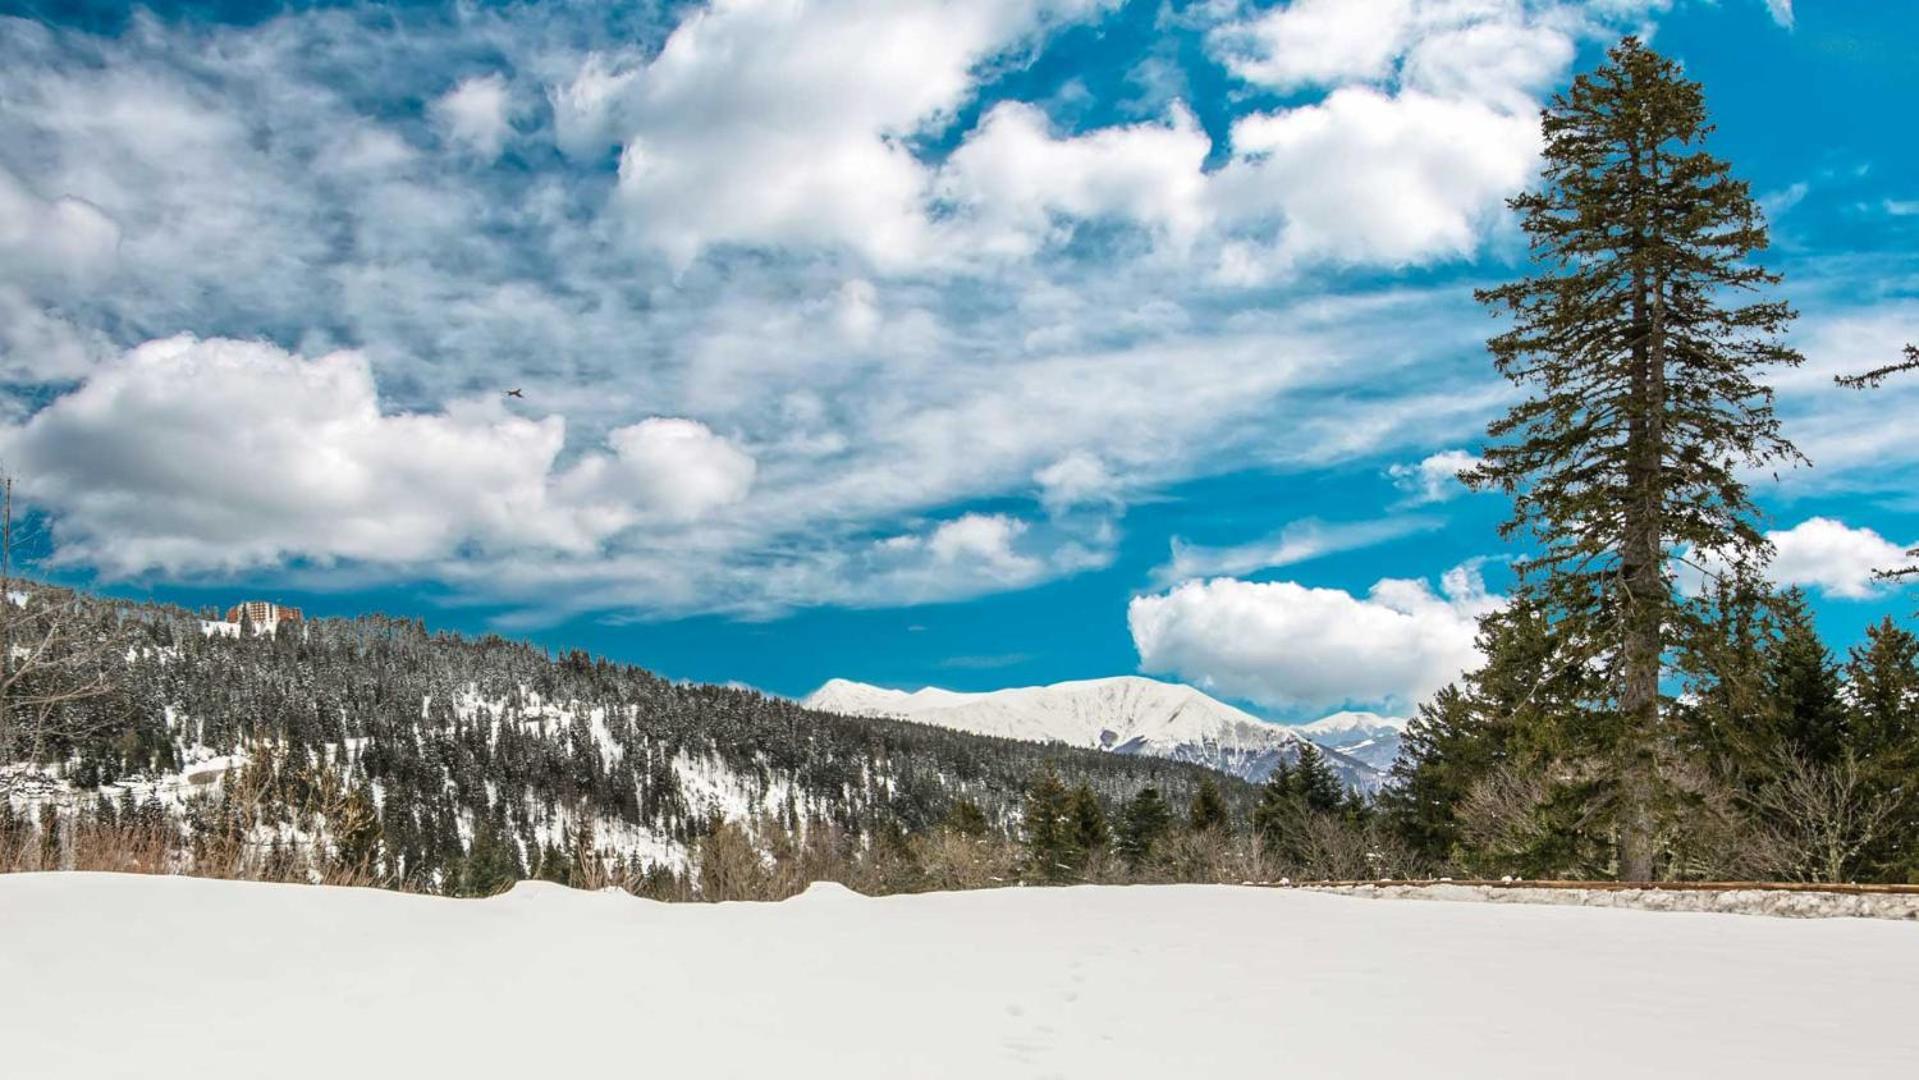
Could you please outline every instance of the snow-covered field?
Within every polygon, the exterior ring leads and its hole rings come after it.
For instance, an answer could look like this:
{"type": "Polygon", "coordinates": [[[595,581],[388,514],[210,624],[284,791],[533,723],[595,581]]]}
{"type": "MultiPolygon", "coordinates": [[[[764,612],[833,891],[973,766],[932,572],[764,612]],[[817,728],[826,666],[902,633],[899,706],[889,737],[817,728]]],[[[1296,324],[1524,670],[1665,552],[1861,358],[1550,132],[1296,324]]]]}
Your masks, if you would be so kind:
{"type": "Polygon", "coordinates": [[[826,885],[784,904],[670,905],[531,884],[489,901],[446,900],[373,891],[112,875],[0,875],[0,1058],[9,1077],[531,1077],[572,1075],[802,1077],[1608,1076],[1900,1076],[1919,1061],[1919,928],[1911,924],[1453,903],[1393,903],[1293,891],[1195,886],[1008,890],[866,899],[826,885]]]}

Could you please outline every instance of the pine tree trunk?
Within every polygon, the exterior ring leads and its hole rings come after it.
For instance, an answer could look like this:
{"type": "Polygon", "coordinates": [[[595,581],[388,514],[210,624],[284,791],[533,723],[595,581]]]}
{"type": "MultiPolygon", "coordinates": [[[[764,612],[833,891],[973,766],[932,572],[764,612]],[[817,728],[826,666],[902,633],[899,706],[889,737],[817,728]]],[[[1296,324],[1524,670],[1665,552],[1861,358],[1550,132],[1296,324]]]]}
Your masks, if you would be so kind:
{"type": "MultiPolygon", "coordinates": [[[[1631,418],[1628,429],[1628,489],[1625,509],[1621,569],[1623,589],[1619,745],[1620,799],[1618,873],[1623,880],[1646,881],[1653,876],[1655,756],[1659,723],[1659,678],[1662,658],[1665,585],[1662,570],[1661,469],[1664,453],[1665,332],[1660,280],[1641,263],[1633,272],[1632,320],[1634,325],[1631,418]]],[[[1655,149],[1648,169],[1634,169],[1648,189],[1657,187],[1658,163],[1655,149]]],[[[1640,223],[1641,260],[1657,232],[1658,222],[1649,220],[1640,223]]],[[[1657,204],[1651,191],[1641,191],[1641,205],[1649,209],[1657,204]]]]}

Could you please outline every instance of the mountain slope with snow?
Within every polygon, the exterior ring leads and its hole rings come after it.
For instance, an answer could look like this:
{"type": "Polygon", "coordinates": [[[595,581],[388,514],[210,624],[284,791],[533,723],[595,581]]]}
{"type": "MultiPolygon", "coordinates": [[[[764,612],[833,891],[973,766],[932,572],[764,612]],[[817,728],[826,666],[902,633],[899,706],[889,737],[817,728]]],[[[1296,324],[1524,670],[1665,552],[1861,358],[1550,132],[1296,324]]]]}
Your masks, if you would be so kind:
{"type": "Polygon", "coordinates": [[[1293,730],[1302,734],[1324,747],[1361,762],[1383,773],[1388,772],[1399,756],[1403,734],[1409,722],[1407,718],[1384,716],[1376,713],[1347,711],[1336,713],[1312,722],[1294,726],[1293,730]]]}
{"type": "Polygon", "coordinates": [[[667,904],[527,882],[492,900],[455,900],[370,890],[100,874],[0,874],[0,926],[19,929],[0,950],[0,1012],[8,1076],[336,1080],[344,1075],[515,1078],[626,1074],[679,1077],[1357,1077],[1898,1077],[1919,1059],[1919,934],[1911,924],[1350,898],[1297,891],[1216,886],[1024,888],[866,898],[826,885],[783,903],[667,904]]]}
{"type": "MultiPolygon", "coordinates": [[[[1198,763],[1256,782],[1264,780],[1280,762],[1296,759],[1303,735],[1298,730],[1271,724],[1187,686],[1133,675],[975,693],[928,688],[910,693],[841,679],[831,680],[801,701],[807,708],[853,716],[891,717],[980,734],[1198,763]]],[[[1327,756],[1344,781],[1364,791],[1376,790],[1380,777],[1376,767],[1336,751],[1327,756]]]]}

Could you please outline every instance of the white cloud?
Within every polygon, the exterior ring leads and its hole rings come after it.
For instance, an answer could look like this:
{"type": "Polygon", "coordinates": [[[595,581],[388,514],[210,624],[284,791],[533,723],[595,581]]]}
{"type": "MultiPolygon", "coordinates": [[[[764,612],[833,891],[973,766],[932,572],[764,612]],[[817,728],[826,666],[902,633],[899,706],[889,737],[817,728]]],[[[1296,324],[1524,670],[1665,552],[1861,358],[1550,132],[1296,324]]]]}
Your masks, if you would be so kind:
{"type": "Polygon", "coordinates": [[[1229,24],[1216,32],[1215,41],[1226,53],[1229,69],[1242,79],[1284,89],[1357,80],[1379,80],[1389,75],[1413,28],[1414,0],[1296,0],[1245,22],[1229,24]]]}
{"type": "Polygon", "coordinates": [[[512,134],[511,101],[506,79],[497,74],[467,78],[432,103],[428,111],[442,135],[482,161],[490,162],[497,157],[512,134]]]}
{"type": "Polygon", "coordinates": [[[82,386],[3,434],[6,454],[20,472],[23,495],[55,514],[60,560],[91,564],[110,574],[240,569],[294,559],[406,564],[453,556],[469,544],[496,552],[529,546],[581,553],[648,515],[684,521],[743,497],[753,475],[753,459],[692,420],[652,419],[612,432],[610,454],[592,454],[565,474],[553,469],[566,437],[562,419],[527,420],[507,414],[495,400],[461,402],[441,413],[384,414],[365,357],[344,351],[308,360],[264,343],[182,337],[148,343],[99,370],[82,386]]]}
{"type": "Polygon", "coordinates": [[[678,25],[655,59],[618,87],[598,67],[573,80],[568,90],[567,140],[576,147],[587,142],[592,119],[616,110],[606,99],[621,93],[619,192],[637,235],[682,267],[712,245],[846,247],[881,265],[902,265],[925,255],[930,174],[904,140],[955,109],[973,88],[973,68],[1057,19],[1077,17],[1102,5],[1095,0],[987,0],[957,5],[924,0],[826,0],[806,5],[774,0],[736,0],[698,11],[678,25]]]}
{"type": "Polygon", "coordinates": [[[1766,7],[1776,23],[1784,28],[1792,29],[1796,23],[1793,8],[1793,0],[1765,0],[1766,7]]]}
{"type": "Polygon", "coordinates": [[[1248,544],[1228,547],[1201,547],[1173,539],[1171,561],[1153,571],[1154,579],[1164,585],[1218,575],[1239,575],[1292,565],[1339,552],[1360,549],[1439,527],[1440,523],[1431,519],[1410,516],[1365,522],[1331,523],[1309,520],[1291,523],[1274,535],[1248,544]]]}
{"type": "Polygon", "coordinates": [[[1212,143],[1186,108],[1175,104],[1168,122],[1103,128],[1075,136],[1057,137],[1040,109],[1020,102],[1003,102],[994,108],[941,170],[940,197],[959,206],[977,232],[965,239],[998,254],[1030,255],[1050,238],[1071,234],[1066,222],[1111,218],[1143,225],[1180,252],[1189,248],[1209,222],[1204,197],[1206,182],[1202,169],[1212,143]]]}
{"type": "Polygon", "coordinates": [[[1798,181],[1778,190],[1766,193],[1759,198],[1760,205],[1769,220],[1775,222],[1802,202],[1810,190],[1809,183],[1802,181],[1798,181]]]}
{"type": "Polygon", "coordinates": [[[1776,552],[1769,568],[1770,577],[1780,585],[1798,585],[1817,589],[1829,596],[1851,599],[1865,599],[1883,591],[1885,583],[1874,580],[1873,571],[1895,569],[1908,564],[1905,545],[1895,544],[1869,528],[1854,528],[1831,518],[1813,517],[1788,530],[1769,531],[1767,535],[1776,552]]]}
{"type": "Polygon", "coordinates": [[[0,259],[6,263],[6,274],[48,275],[90,281],[109,269],[115,260],[120,237],[119,225],[98,207],[81,198],[64,195],[48,199],[40,197],[4,166],[0,166],[0,259]]]}
{"type": "Polygon", "coordinates": [[[1292,582],[1254,583],[1228,578],[1188,582],[1161,594],[1138,597],[1129,605],[1128,620],[1143,672],[1176,676],[1217,692],[1280,709],[1316,709],[1345,704],[1405,710],[1482,661],[1474,642],[1479,617],[1500,607],[1504,599],[1488,594],[1475,568],[1470,563],[1446,573],[1439,593],[1421,580],[1382,579],[1363,598],[1338,589],[1308,587],[1292,582]]]}
{"type": "Polygon", "coordinates": [[[746,498],[756,473],[756,459],[696,420],[656,417],[610,431],[606,440],[614,453],[589,455],[558,480],[557,492],[564,505],[594,506],[599,523],[593,531],[605,535],[652,515],[676,521],[692,521],[746,498]]]}
{"type": "Polygon", "coordinates": [[[1231,129],[1235,158],[1216,175],[1211,195],[1222,218],[1245,227],[1267,222],[1277,227],[1277,239],[1229,245],[1222,266],[1228,280],[1258,280],[1307,260],[1352,264],[1402,265],[1471,254],[1506,197],[1522,188],[1533,172],[1540,144],[1535,116],[1506,112],[1479,102],[1452,100],[1414,91],[1391,95],[1366,87],[1346,87],[1314,105],[1240,118],[1231,129]]]}
{"type": "Polygon", "coordinates": [[[1387,473],[1402,490],[1406,491],[1414,503],[1434,503],[1447,501],[1469,490],[1458,478],[1461,472],[1475,468],[1482,463],[1480,458],[1464,450],[1453,449],[1437,452],[1414,464],[1396,464],[1388,468],[1387,473]]]}
{"type": "Polygon", "coordinates": [[[555,144],[568,156],[592,161],[617,143],[618,113],[633,81],[640,75],[637,66],[621,66],[617,60],[597,52],[588,54],[567,83],[548,88],[548,99],[553,115],[555,144]]]}
{"type": "MultiPolygon", "coordinates": [[[[1866,599],[1883,594],[1889,585],[1873,576],[1876,570],[1892,570],[1911,564],[1907,546],[1894,543],[1870,528],[1848,526],[1839,520],[1815,516],[1789,529],[1768,531],[1765,535],[1774,547],[1774,557],[1766,568],[1766,576],[1778,586],[1808,588],[1839,599],[1866,599]]],[[[1701,590],[1706,581],[1725,572],[1725,561],[1713,554],[1682,550],[1674,568],[1682,589],[1693,594],[1701,590]]]]}
{"type": "Polygon", "coordinates": [[[1097,455],[1081,450],[1075,450],[1034,473],[1034,480],[1040,486],[1042,503],[1054,514],[1064,513],[1072,508],[1089,505],[1116,506],[1119,502],[1120,484],[1097,455]]]}

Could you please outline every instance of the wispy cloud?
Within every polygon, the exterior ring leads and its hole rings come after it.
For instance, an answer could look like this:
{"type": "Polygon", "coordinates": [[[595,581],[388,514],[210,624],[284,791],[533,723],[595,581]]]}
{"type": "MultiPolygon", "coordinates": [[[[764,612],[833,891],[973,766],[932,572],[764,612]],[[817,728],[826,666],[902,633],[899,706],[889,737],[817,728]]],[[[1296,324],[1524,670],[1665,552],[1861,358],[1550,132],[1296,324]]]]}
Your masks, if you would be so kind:
{"type": "Polygon", "coordinates": [[[1289,566],[1336,553],[1360,549],[1441,527],[1442,521],[1428,517],[1409,515],[1373,521],[1329,523],[1311,519],[1291,523],[1275,534],[1252,543],[1225,547],[1204,547],[1173,540],[1171,560],[1153,571],[1153,579],[1161,585],[1220,575],[1236,576],[1289,566]]]}

